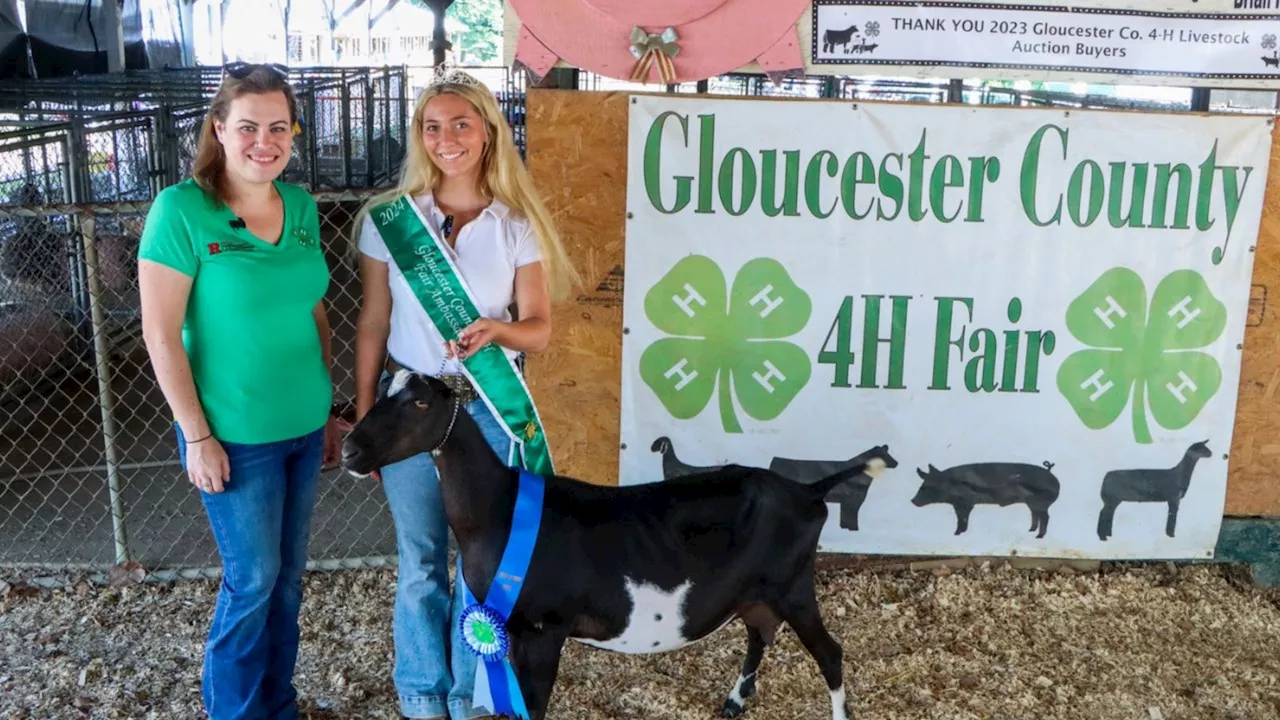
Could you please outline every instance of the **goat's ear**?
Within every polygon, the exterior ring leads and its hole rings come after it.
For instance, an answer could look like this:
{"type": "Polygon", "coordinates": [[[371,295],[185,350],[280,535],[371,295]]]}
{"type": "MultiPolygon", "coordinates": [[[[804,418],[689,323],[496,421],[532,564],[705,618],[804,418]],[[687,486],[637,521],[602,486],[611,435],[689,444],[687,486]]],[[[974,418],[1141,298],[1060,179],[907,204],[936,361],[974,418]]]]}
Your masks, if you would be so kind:
{"type": "Polygon", "coordinates": [[[931,464],[929,464],[928,467],[930,471],[931,474],[940,472],[938,470],[938,469],[931,464]]]}
{"type": "Polygon", "coordinates": [[[916,471],[920,478],[924,479],[928,479],[928,475],[921,469],[917,467],[916,471]]]}

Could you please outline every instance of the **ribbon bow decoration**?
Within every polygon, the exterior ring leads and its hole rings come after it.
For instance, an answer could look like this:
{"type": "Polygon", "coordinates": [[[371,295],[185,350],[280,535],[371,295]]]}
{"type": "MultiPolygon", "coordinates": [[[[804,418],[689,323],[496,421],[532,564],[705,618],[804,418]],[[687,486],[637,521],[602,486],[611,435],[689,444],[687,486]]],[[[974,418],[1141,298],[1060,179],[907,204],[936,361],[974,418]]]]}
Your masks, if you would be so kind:
{"type": "Polygon", "coordinates": [[[679,53],[678,36],[674,28],[668,27],[659,34],[649,33],[637,26],[631,30],[630,52],[638,59],[631,75],[631,80],[647,83],[651,67],[656,63],[664,83],[675,84],[675,71],[672,59],[679,53]]]}

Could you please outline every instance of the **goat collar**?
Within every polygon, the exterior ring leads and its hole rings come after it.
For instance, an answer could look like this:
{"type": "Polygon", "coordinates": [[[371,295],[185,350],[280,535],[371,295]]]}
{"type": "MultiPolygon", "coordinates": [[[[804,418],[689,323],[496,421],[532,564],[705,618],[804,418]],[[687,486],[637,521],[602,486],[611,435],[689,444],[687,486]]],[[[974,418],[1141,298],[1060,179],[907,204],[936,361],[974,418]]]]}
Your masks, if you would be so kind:
{"type": "Polygon", "coordinates": [[[456,422],[461,403],[455,398],[453,401],[453,406],[451,418],[449,425],[443,437],[436,447],[429,451],[434,458],[438,456],[444,444],[448,441],[456,422]]]}

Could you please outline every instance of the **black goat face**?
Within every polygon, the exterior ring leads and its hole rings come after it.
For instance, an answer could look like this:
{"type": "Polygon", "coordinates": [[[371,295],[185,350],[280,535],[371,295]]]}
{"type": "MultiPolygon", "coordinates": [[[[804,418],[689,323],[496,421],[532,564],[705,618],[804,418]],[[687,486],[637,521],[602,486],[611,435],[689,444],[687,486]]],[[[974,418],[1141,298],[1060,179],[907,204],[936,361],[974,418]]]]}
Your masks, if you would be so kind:
{"type": "Polygon", "coordinates": [[[353,475],[363,477],[382,467],[437,448],[444,440],[453,419],[454,411],[453,392],[447,385],[435,378],[401,369],[392,378],[387,391],[352,429],[343,443],[342,464],[353,475]]]}

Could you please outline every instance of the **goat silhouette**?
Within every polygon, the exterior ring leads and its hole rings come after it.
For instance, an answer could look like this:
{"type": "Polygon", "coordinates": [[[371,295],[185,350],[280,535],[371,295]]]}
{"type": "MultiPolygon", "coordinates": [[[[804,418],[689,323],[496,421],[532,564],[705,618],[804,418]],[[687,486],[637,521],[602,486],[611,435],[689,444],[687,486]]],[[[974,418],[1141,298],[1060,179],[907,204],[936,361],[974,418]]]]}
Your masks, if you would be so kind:
{"type": "Polygon", "coordinates": [[[1105,474],[1100,491],[1103,506],[1099,513],[1097,532],[1099,538],[1105,542],[1113,533],[1114,514],[1122,502],[1153,502],[1166,503],[1168,508],[1165,532],[1168,537],[1174,538],[1180,503],[1187,493],[1197,462],[1212,455],[1205,439],[1189,446],[1178,463],[1172,467],[1147,469],[1123,469],[1113,470],[1105,474]]]}
{"type": "Polygon", "coordinates": [[[1262,56],[1261,58],[1265,65],[1280,68],[1280,51],[1275,51],[1271,57],[1262,56]]]}

